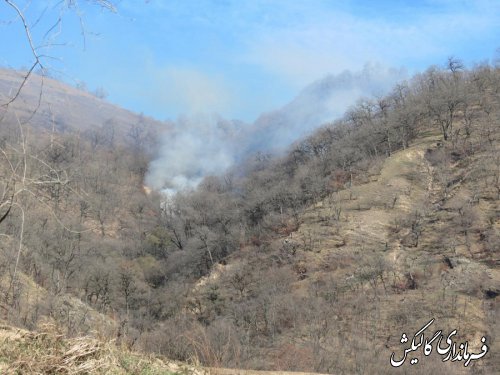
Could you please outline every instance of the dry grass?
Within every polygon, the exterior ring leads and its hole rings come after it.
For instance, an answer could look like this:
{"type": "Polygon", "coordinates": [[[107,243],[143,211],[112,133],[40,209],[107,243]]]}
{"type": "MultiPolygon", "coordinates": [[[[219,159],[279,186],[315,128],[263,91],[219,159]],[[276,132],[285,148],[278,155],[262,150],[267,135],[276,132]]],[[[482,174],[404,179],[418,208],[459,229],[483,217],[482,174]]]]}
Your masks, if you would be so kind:
{"type": "Polygon", "coordinates": [[[89,336],[74,338],[66,338],[53,324],[44,324],[39,332],[32,332],[13,328],[6,325],[0,326],[0,374],[58,374],[65,375],[88,374],[132,374],[151,375],[196,374],[200,372],[189,368],[154,357],[131,352],[124,348],[117,347],[113,341],[105,341],[89,336]]]}

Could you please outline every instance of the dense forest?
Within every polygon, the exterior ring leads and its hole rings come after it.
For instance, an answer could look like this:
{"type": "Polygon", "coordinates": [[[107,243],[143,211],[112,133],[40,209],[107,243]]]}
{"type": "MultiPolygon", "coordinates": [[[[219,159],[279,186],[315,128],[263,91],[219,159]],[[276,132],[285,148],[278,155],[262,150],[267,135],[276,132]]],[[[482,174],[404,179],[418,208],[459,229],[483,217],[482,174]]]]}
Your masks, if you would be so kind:
{"type": "MultiPolygon", "coordinates": [[[[500,242],[499,231],[500,173],[500,67],[484,63],[467,70],[458,59],[450,58],[442,68],[434,66],[395,87],[388,95],[362,99],[341,117],[293,144],[284,155],[258,153],[220,176],[207,176],[196,189],[166,196],[143,185],[149,162],[156,157],[158,132],[168,131],[140,121],[125,126],[113,119],[85,128],[61,121],[38,121],[9,107],[0,111],[0,270],[2,287],[0,305],[4,319],[17,326],[34,329],[47,318],[57,323],[69,337],[97,330],[128,347],[206,366],[349,373],[381,373],[387,370],[391,352],[397,349],[401,332],[433,318],[453,323],[459,318],[468,323],[459,327],[471,337],[488,327],[489,357],[471,368],[474,373],[486,373],[500,364],[498,320],[500,242]],[[393,164],[406,174],[383,180],[393,164]],[[361,233],[374,221],[374,238],[361,233]],[[468,310],[477,308],[476,315],[466,315],[468,310]],[[397,304],[406,298],[414,304],[397,304]]],[[[429,359],[429,374],[442,366],[429,359]]]]}

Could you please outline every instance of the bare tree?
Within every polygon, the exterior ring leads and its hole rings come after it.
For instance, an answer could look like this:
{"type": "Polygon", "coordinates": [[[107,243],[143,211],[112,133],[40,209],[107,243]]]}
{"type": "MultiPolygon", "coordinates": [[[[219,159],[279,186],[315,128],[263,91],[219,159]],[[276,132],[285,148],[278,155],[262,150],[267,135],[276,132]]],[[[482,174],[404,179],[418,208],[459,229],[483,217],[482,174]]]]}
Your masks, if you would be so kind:
{"type": "MultiPolygon", "coordinates": [[[[72,190],[68,174],[63,170],[56,168],[35,151],[30,143],[28,123],[33,117],[40,106],[42,99],[44,77],[47,73],[49,64],[45,63],[52,57],[43,52],[54,46],[54,40],[62,20],[63,10],[74,11],[80,18],[80,25],[84,36],[84,25],[77,1],[67,0],[59,2],[51,11],[58,11],[54,24],[44,35],[41,40],[35,40],[32,29],[45,14],[42,13],[37,20],[30,20],[26,15],[26,11],[29,4],[22,6],[18,1],[10,0],[3,0],[1,8],[10,9],[14,16],[13,23],[18,23],[22,25],[26,42],[26,49],[30,51],[32,58],[29,68],[22,74],[21,81],[10,97],[0,105],[4,110],[0,121],[3,127],[11,127],[13,136],[9,139],[5,137],[0,145],[0,151],[2,162],[0,169],[3,178],[0,202],[0,225],[13,214],[19,218],[19,228],[16,234],[16,252],[8,290],[5,294],[6,301],[12,303],[17,295],[19,266],[24,246],[25,226],[28,214],[34,202],[46,209],[64,231],[75,234],[82,233],[81,228],[77,230],[68,227],[58,216],[52,204],[59,196],[62,190],[72,190]],[[41,77],[41,82],[37,105],[28,119],[21,122],[15,110],[9,112],[11,105],[18,100],[29,80],[36,71],[41,77]]],[[[89,3],[93,3],[112,11],[116,11],[113,3],[106,0],[88,0],[89,3]]],[[[72,249],[69,254],[60,254],[59,260],[66,264],[73,261],[72,249]]],[[[4,230],[0,235],[12,238],[14,234],[4,230]]],[[[63,278],[69,277],[67,273],[72,271],[68,268],[63,278]]],[[[65,268],[63,264],[54,268],[65,268]]]]}
{"type": "MultiPolygon", "coordinates": [[[[4,5],[11,10],[15,17],[15,22],[19,22],[22,26],[24,31],[26,43],[26,48],[31,52],[32,60],[29,67],[23,74],[21,82],[10,98],[5,102],[0,105],[5,108],[17,100],[32,75],[35,71],[42,77],[40,89],[38,108],[41,100],[43,88],[43,77],[48,74],[48,60],[55,57],[45,54],[44,52],[57,45],[54,41],[58,34],[62,21],[64,10],[69,10],[74,12],[80,18],[80,24],[84,46],[85,44],[85,25],[82,16],[83,12],[80,9],[77,0],[65,0],[58,2],[56,6],[51,8],[51,12],[58,14],[54,18],[53,24],[45,34],[41,40],[35,40],[32,31],[32,27],[37,24],[49,8],[50,4],[47,5],[44,11],[40,14],[36,20],[29,20],[26,15],[25,11],[29,4],[24,7],[20,5],[18,1],[10,0],[4,0],[4,5]]],[[[86,2],[95,4],[112,12],[116,12],[116,7],[112,1],[104,0],[86,0],[86,2]]]]}

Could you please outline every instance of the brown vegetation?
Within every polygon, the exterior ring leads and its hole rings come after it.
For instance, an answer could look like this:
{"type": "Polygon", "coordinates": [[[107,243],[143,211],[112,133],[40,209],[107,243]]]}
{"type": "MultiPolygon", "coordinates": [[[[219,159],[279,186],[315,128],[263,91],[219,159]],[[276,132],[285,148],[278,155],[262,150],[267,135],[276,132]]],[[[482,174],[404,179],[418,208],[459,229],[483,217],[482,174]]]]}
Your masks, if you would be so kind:
{"type": "MultiPolygon", "coordinates": [[[[396,88],[386,97],[361,101],[342,118],[296,143],[285,156],[241,165],[244,175],[228,172],[227,176],[207,178],[195,191],[179,193],[166,205],[158,194],[143,192],[143,176],[153,152],[154,129],[140,122],[124,128],[112,121],[80,133],[70,122],[55,128],[16,120],[14,109],[3,117],[0,135],[2,190],[0,217],[10,209],[0,225],[0,265],[6,286],[0,296],[2,309],[10,323],[35,329],[43,317],[52,317],[69,337],[90,334],[95,323],[90,312],[75,319],[74,311],[96,310],[113,322],[109,335],[126,347],[158,353],[173,359],[219,367],[372,374],[390,372],[389,354],[400,349],[401,332],[414,332],[433,317],[438,330],[458,330],[462,338],[477,344],[481,334],[486,334],[492,351],[467,370],[476,373],[492,373],[499,365],[498,291],[500,287],[498,206],[500,198],[499,156],[500,68],[482,64],[469,71],[450,61],[445,69],[433,68],[396,88]],[[81,306],[62,302],[70,296],[81,301],[81,306]]],[[[456,363],[442,364],[436,354],[423,361],[418,373],[460,373],[464,367],[456,363]]],[[[63,361],[71,343],[58,358],[63,361]]]]}

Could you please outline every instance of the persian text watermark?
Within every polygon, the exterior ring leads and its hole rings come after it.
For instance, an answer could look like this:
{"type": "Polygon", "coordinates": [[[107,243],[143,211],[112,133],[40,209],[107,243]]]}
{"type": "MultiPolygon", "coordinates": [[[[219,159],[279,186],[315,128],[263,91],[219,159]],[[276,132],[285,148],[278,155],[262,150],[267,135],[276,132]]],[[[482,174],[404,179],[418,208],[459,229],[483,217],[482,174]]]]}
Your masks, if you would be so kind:
{"type": "MultiPolygon", "coordinates": [[[[473,361],[480,359],[485,356],[489,349],[486,343],[486,337],[482,336],[481,341],[482,344],[480,353],[473,353],[469,352],[469,345],[467,341],[462,343],[457,343],[452,340],[452,337],[457,334],[456,328],[448,334],[445,341],[446,345],[442,344],[444,337],[442,330],[438,330],[433,334],[431,338],[425,338],[424,331],[436,320],[433,318],[418,331],[414,335],[411,341],[411,345],[405,350],[402,359],[395,359],[396,354],[393,352],[390,358],[390,362],[393,367],[398,367],[403,365],[407,358],[408,354],[416,351],[423,346],[423,352],[424,356],[429,356],[433,350],[432,344],[436,341],[435,350],[439,355],[444,356],[443,362],[450,360],[451,362],[458,361],[464,361],[465,368],[473,361]]],[[[406,344],[409,340],[407,334],[403,333],[400,340],[401,344],[406,344]]],[[[410,360],[410,365],[415,365],[420,361],[414,354],[410,360]]]]}

